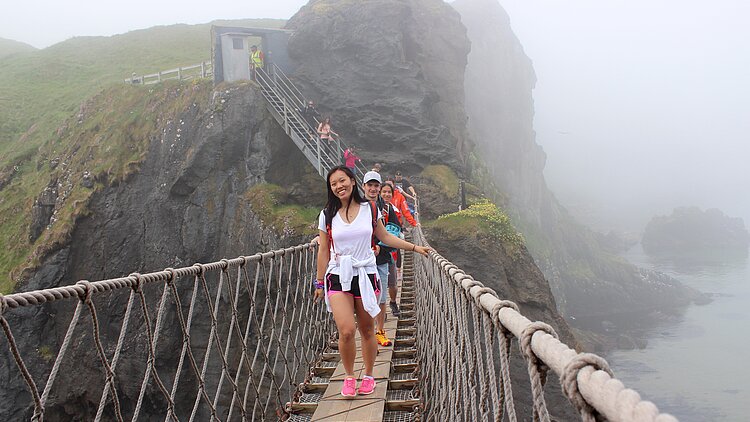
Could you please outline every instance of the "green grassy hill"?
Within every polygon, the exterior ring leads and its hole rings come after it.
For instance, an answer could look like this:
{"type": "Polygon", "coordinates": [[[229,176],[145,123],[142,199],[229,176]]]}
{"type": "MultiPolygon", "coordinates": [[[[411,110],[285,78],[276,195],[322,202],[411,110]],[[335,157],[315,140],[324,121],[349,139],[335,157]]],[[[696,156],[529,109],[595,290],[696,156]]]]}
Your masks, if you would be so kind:
{"type": "Polygon", "coordinates": [[[32,52],[38,49],[28,44],[8,39],[0,38],[0,61],[5,57],[18,53],[23,53],[32,52]]]}
{"type": "MultiPolygon", "coordinates": [[[[173,82],[154,85],[151,89],[127,85],[122,81],[133,73],[146,74],[210,60],[210,24],[161,26],[109,37],[77,37],[42,50],[10,55],[0,60],[0,247],[0,293],[11,292],[26,270],[33,269],[45,254],[67,239],[78,216],[85,215],[87,202],[93,193],[107,184],[118,182],[137,169],[143,159],[149,138],[162,132],[156,121],[167,121],[189,104],[202,104],[208,101],[212,85],[210,81],[194,81],[189,85],[173,82]],[[29,229],[34,201],[52,180],[64,191],[65,200],[54,216],[56,222],[45,230],[39,238],[29,241],[29,229]],[[71,175],[79,175],[88,170],[96,182],[92,189],[72,182],[71,175]],[[191,86],[191,90],[181,90],[185,86],[191,86]]],[[[285,23],[280,20],[244,20],[215,22],[220,25],[278,27],[285,23]]]]}
{"type": "MultiPolygon", "coordinates": [[[[36,149],[53,136],[57,128],[64,119],[77,111],[82,101],[112,84],[120,83],[134,72],[140,74],[151,73],[210,60],[210,24],[194,25],[176,25],[155,27],[107,37],[77,37],[41,50],[8,56],[0,61],[0,157],[0,170],[31,157],[36,149]]],[[[230,21],[217,21],[212,24],[243,26],[270,27],[282,27],[285,21],[270,19],[250,19],[230,21]]]]}

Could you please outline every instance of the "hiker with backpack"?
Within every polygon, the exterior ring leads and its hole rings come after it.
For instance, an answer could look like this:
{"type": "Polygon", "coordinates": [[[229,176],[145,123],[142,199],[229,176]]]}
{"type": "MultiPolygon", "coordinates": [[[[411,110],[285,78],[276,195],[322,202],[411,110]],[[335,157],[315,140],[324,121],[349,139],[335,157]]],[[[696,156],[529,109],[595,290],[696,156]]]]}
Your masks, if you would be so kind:
{"type": "MultiPolygon", "coordinates": [[[[384,325],[385,321],[386,302],[388,298],[389,290],[385,288],[389,278],[389,268],[391,261],[391,253],[394,249],[384,244],[376,238],[375,243],[374,250],[376,258],[378,277],[381,287],[379,298],[379,303],[381,311],[376,318],[376,329],[375,333],[377,343],[381,346],[389,346],[392,344],[386,333],[384,325]]],[[[393,235],[398,237],[402,228],[398,224],[398,218],[392,206],[380,197],[380,193],[382,181],[380,174],[374,171],[369,171],[364,175],[362,187],[367,200],[375,203],[382,216],[383,224],[388,232],[393,235]]]]}
{"type": "MultiPolygon", "coordinates": [[[[392,314],[396,317],[400,317],[400,310],[397,303],[397,276],[396,257],[392,256],[398,252],[398,249],[393,248],[381,249],[380,253],[387,257],[388,267],[387,285],[388,295],[390,298],[390,306],[392,314]]],[[[380,197],[388,211],[388,219],[385,220],[386,228],[396,226],[398,230],[388,230],[393,234],[398,236],[403,229],[400,223],[397,211],[391,203],[394,187],[390,184],[386,183],[381,185],[380,192],[380,197]]],[[[384,216],[387,214],[381,210],[384,216]]],[[[384,303],[382,298],[380,303],[384,303]]]]}
{"type": "Polygon", "coordinates": [[[346,374],[341,393],[345,397],[371,394],[375,388],[375,381],[372,375],[377,349],[374,328],[374,319],[381,311],[377,297],[380,292],[380,284],[377,278],[377,264],[373,249],[375,236],[386,245],[428,255],[430,248],[416,245],[394,236],[386,231],[376,206],[362,198],[359,192],[354,174],[346,166],[336,166],[329,171],[326,178],[327,202],[319,217],[320,245],[318,251],[314,300],[324,299],[329,311],[333,313],[339,336],[339,351],[346,374]],[[356,356],[355,329],[359,329],[364,365],[364,376],[358,389],[354,369],[354,361],[356,356]]]}

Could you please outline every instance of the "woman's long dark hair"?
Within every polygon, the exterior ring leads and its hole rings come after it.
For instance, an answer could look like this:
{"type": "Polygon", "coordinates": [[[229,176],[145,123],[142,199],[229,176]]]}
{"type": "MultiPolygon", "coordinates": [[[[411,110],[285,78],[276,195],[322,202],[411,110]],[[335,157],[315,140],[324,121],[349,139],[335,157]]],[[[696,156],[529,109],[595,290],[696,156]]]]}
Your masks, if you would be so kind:
{"type": "Polygon", "coordinates": [[[331,175],[337,171],[342,171],[352,180],[353,188],[347,207],[351,205],[352,201],[355,201],[360,204],[367,202],[360,194],[357,184],[356,178],[352,170],[344,166],[335,166],[327,174],[326,179],[327,199],[327,203],[324,209],[324,212],[326,220],[326,227],[330,226],[333,218],[342,206],[341,200],[335,195],[331,187],[330,180],[331,175]]]}

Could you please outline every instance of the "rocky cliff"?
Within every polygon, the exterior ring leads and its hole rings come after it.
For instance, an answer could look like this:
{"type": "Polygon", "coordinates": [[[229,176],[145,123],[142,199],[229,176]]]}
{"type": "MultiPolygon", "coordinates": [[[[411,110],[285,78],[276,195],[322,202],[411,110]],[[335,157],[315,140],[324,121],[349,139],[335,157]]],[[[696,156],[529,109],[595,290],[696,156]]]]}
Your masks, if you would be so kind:
{"type": "Polygon", "coordinates": [[[543,171],[546,157],[540,146],[536,144],[533,123],[534,115],[532,93],[536,80],[531,62],[511,29],[508,15],[496,0],[458,0],[452,4],[459,12],[472,44],[465,75],[465,98],[469,131],[475,144],[479,163],[487,172],[490,180],[499,189],[498,202],[507,206],[527,239],[527,245],[556,295],[558,307],[568,316],[598,318],[616,314],[642,313],[685,305],[696,297],[696,292],[686,289],[676,280],[646,271],[642,271],[606,251],[599,242],[600,237],[575,221],[558,202],[546,186],[543,171]]]}
{"type": "MultiPolygon", "coordinates": [[[[482,50],[483,37],[472,36],[470,20],[440,0],[313,0],[290,20],[287,27],[295,31],[288,49],[297,66],[293,76],[307,96],[317,101],[322,112],[333,115],[334,129],[361,149],[364,162],[383,161],[387,175],[398,169],[414,176],[431,164],[445,164],[455,176],[469,177],[472,145],[470,131],[476,134],[478,154],[487,163],[502,163],[490,170],[507,207],[523,218],[516,220],[533,228],[528,233],[552,232],[539,241],[528,235],[531,245],[543,244],[553,253],[532,259],[525,247],[482,236],[449,237],[450,228],[433,226],[435,246],[448,258],[519,305],[531,317],[550,321],[569,344],[574,344],[570,330],[557,311],[554,297],[536,265],[561,286],[560,272],[574,259],[588,259],[594,248],[567,217],[546,188],[541,173],[545,156],[533,140],[531,89],[534,79],[530,65],[505,22],[496,20],[491,4],[485,4],[489,22],[499,33],[489,31],[485,48],[505,53],[485,70],[472,68],[473,56],[482,50]],[[499,132],[486,128],[492,118],[501,125],[499,132]],[[483,86],[486,90],[485,103],[474,99],[483,86]],[[474,74],[482,84],[464,78],[474,74]]],[[[65,207],[59,198],[74,200],[81,185],[94,189],[60,240],[40,252],[35,270],[22,288],[34,289],[72,283],[80,279],[98,279],[206,261],[294,243],[305,239],[269,227],[268,204],[256,204],[265,182],[284,186],[286,200],[309,204],[324,197],[321,181],[265,110],[261,96],[250,84],[218,87],[205,103],[186,100],[178,89],[171,101],[181,105],[173,118],[159,119],[142,137],[144,148],[134,152],[134,161],[119,165],[133,169],[114,181],[93,171],[93,186],[82,168],[57,174],[62,177],[38,182],[35,226],[25,232],[26,239],[37,236],[40,243],[56,226],[54,220],[65,207]]],[[[49,351],[58,348],[72,310],[54,305],[21,311],[13,322],[25,345],[45,345],[47,353],[24,349],[32,367],[48,367],[49,351]]],[[[50,407],[61,421],[78,415],[87,420],[97,399],[85,387],[67,378],[51,398],[50,407]]],[[[30,401],[12,366],[0,366],[3,381],[0,414],[10,420],[28,416],[29,409],[17,407],[30,401]]],[[[417,176],[424,199],[425,217],[449,211],[445,189],[417,176]]],[[[556,392],[548,399],[555,416],[568,420],[572,410],[556,392]]],[[[121,400],[131,406],[140,379],[124,379],[121,400]]],[[[85,379],[101,379],[95,366],[83,363],[75,375],[85,379]]],[[[516,385],[525,385],[528,376],[519,361],[513,367],[516,385]]],[[[83,122],[95,110],[108,108],[94,104],[81,110],[83,122]]],[[[88,137],[107,132],[108,125],[91,125],[88,137]]],[[[178,349],[179,334],[159,347],[178,349]]],[[[121,299],[110,298],[105,308],[122,309],[121,299]]],[[[47,168],[56,158],[52,149],[39,168],[47,168]]],[[[94,361],[94,351],[83,351],[80,361],[94,361]]],[[[519,394],[520,408],[528,414],[526,394],[519,394]]],[[[584,293],[593,286],[593,276],[580,284],[584,293]]],[[[144,361],[144,351],[133,351],[132,361],[144,361]]],[[[133,129],[137,131],[140,119],[132,119],[133,129]]],[[[162,403],[152,402],[147,408],[157,409],[162,403]]]]}
{"type": "MultiPolygon", "coordinates": [[[[319,180],[302,155],[267,112],[262,96],[252,84],[229,86],[215,90],[198,88],[203,99],[193,102],[192,85],[182,84],[165,90],[170,97],[164,107],[176,106],[177,113],[171,118],[159,119],[146,135],[147,148],[138,170],[119,183],[100,184],[88,201],[87,212],[77,218],[68,239],[49,251],[23,286],[23,290],[41,289],[70,284],[82,279],[97,280],[185,265],[253,253],[303,241],[307,236],[282,232],[260,222],[269,216],[256,214],[247,197],[247,192],[266,183],[284,184],[285,188],[322,194],[306,182],[319,180]]],[[[92,344],[89,329],[82,329],[71,353],[75,360],[64,365],[48,403],[46,420],[91,420],[96,409],[103,381],[95,350],[76,346],[92,344]]],[[[37,380],[46,379],[51,354],[58,350],[72,313],[71,302],[65,301],[38,307],[30,307],[8,315],[26,362],[37,380]]],[[[6,348],[0,367],[0,420],[29,420],[31,399],[6,348]]],[[[134,350],[127,339],[118,377],[120,399],[126,409],[132,409],[142,382],[142,364],[148,360],[146,350],[134,350]]],[[[115,330],[125,308],[127,294],[102,295],[98,302],[100,323],[105,330],[115,330]]],[[[164,322],[173,335],[161,336],[160,350],[180,350],[181,342],[176,316],[172,312],[164,322]]],[[[157,393],[147,396],[143,416],[162,415],[164,407],[157,393]]],[[[46,187],[36,205],[40,213],[55,205],[57,192],[46,187]]],[[[210,324],[196,321],[193,330],[195,339],[206,339],[210,324]]],[[[94,103],[80,120],[95,119],[103,105],[94,103]]],[[[169,359],[159,359],[160,371],[175,371],[169,359]]],[[[130,330],[137,337],[143,328],[135,326],[130,330]]],[[[101,126],[95,136],[108,131],[108,126],[101,126]]],[[[76,186],[83,174],[72,174],[76,186]]],[[[158,298],[156,291],[150,290],[150,300],[158,298]]],[[[186,390],[177,400],[187,400],[186,390]]],[[[133,124],[145,125],[146,119],[133,124]]],[[[192,408],[192,402],[181,407],[192,408]]]]}
{"type": "Polygon", "coordinates": [[[457,169],[463,169],[469,147],[463,107],[463,76],[469,44],[457,13],[441,0],[367,0],[361,1],[313,0],[290,19],[286,27],[295,31],[289,43],[290,54],[298,66],[294,74],[307,96],[317,101],[323,114],[332,116],[334,129],[349,141],[358,145],[366,162],[382,161],[391,164],[385,171],[392,173],[396,166],[411,174],[431,163],[447,164],[457,169]]]}
{"type": "MultiPolygon", "coordinates": [[[[471,45],[457,12],[441,0],[369,0],[356,2],[343,0],[312,0],[289,21],[287,28],[296,31],[290,40],[290,53],[297,67],[293,75],[307,96],[317,101],[322,111],[333,116],[334,129],[359,148],[366,162],[383,162],[385,175],[399,170],[412,177],[422,198],[423,218],[432,219],[443,213],[454,211],[454,189],[440,183],[438,175],[466,177],[472,148],[466,124],[464,74],[471,45]],[[429,169],[432,177],[426,177],[422,170],[429,169]]],[[[556,310],[555,301],[544,278],[525,248],[506,245],[502,240],[481,236],[479,241],[472,230],[462,231],[462,223],[454,227],[449,224],[432,226],[426,234],[442,254],[505,297],[517,301],[523,312],[551,323],[572,346],[576,343],[568,327],[556,310]]],[[[566,419],[571,415],[567,400],[553,392],[549,399],[557,415],[566,419]]],[[[523,392],[528,378],[521,362],[513,362],[514,380],[523,392]]],[[[505,109],[516,108],[530,112],[530,100],[514,105],[515,98],[505,98],[500,101],[505,109]]],[[[528,414],[530,407],[526,395],[519,393],[518,406],[522,414],[528,414]]],[[[532,184],[520,176],[515,183],[532,184]]],[[[517,158],[506,157],[509,162],[517,158]]]]}

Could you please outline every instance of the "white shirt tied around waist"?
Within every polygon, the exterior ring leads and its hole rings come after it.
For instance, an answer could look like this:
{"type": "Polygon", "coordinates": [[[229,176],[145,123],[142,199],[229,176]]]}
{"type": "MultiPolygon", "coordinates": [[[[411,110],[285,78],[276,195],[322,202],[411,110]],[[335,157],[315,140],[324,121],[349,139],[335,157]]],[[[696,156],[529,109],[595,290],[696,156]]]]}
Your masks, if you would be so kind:
{"type": "MultiPolygon", "coordinates": [[[[338,274],[343,291],[351,290],[351,283],[353,276],[357,275],[364,308],[373,317],[380,312],[374,290],[367,274],[377,274],[377,268],[374,253],[371,248],[372,234],[372,213],[369,203],[361,203],[356,218],[350,223],[346,223],[338,213],[332,218],[331,225],[333,240],[333,246],[330,251],[330,257],[326,274],[338,274]]],[[[326,232],[325,215],[322,211],[319,217],[319,230],[326,232]]],[[[329,311],[331,311],[326,282],[325,287],[325,299],[329,311]]],[[[381,218],[379,210],[376,218],[381,218]]]]}
{"type": "MultiPolygon", "coordinates": [[[[364,309],[373,317],[377,316],[381,310],[372,284],[370,281],[366,268],[376,265],[374,254],[369,259],[362,261],[358,260],[351,255],[338,255],[339,271],[339,280],[342,287],[342,291],[350,291],[355,270],[357,272],[359,289],[364,309]]],[[[325,298],[328,311],[331,312],[330,302],[327,289],[327,283],[324,283],[325,287],[325,298]]]]}

